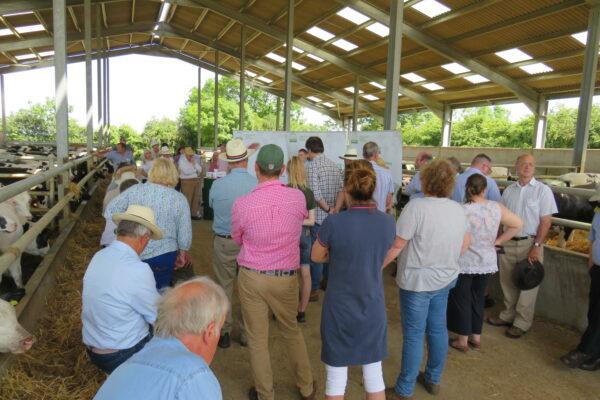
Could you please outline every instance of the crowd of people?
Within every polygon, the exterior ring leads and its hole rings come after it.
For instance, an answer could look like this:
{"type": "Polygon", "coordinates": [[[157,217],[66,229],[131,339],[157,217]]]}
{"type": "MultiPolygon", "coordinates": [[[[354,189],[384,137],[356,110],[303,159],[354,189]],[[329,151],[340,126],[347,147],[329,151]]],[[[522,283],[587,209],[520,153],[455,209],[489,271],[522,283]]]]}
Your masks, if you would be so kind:
{"type": "MultiPolygon", "coordinates": [[[[315,135],[285,164],[284,150],[273,144],[261,146],[251,175],[248,158],[258,150],[238,139],[229,140],[212,162],[215,169],[226,169],[229,173],[213,182],[207,199],[214,212],[213,267],[217,283],[203,276],[172,286],[172,269],[192,264],[189,248],[193,246],[191,220],[199,203],[197,181],[203,169],[191,148],[182,147],[175,159],[168,148],[155,145],[144,153],[141,173],[148,181],[142,184],[135,179],[137,168],[124,165],[115,172],[104,210],[109,236],[91,261],[83,280],[83,340],[91,361],[110,375],[97,395],[97,399],[174,398],[222,399],[219,383],[209,367],[217,348],[230,348],[235,325],[240,346],[247,348],[254,384],[247,393],[250,400],[274,400],[275,395],[269,349],[269,319],[274,318],[301,398],[313,400],[318,390],[300,324],[307,320],[307,304],[324,294],[321,321],[321,359],[326,367],[325,399],[344,399],[348,366],[362,366],[365,393],[369,400],[411,399],[417,382],[433,395],[439,393],[448,348],[463,352],[482,349],[482,323],[506,327],[505,336],[517,340],[531,329],[539,283],[525,284],[518,278],[543,261],[543,243],[557,209],[550,188],[535,179],[535,158],[527,153],[518,157],[515,164],[518,180],[501,192],[489,176],[493,161],[485,154],[476,155],[465,172],[457,159],[437,159],[425,152],[416,158],[417,173],[405,190],[411,197],[396,221],[393,210],[394,182],[375,142],[365,143],[360,159],[356,149],[346,149],[343,171],[326,155],[323,141],[315,135]],[[395,385],[385,388],[381,361],[387,357],[387,317],[382,270],[395,261],[403,339],[401,364],[395,385]],[[505,306],[500,314],[484,318],[484,300],[491,277],[499,271],[505,306]],[[231,309],[236,285],[241,309],[231,309]],[[426,368],[421,370],[427,342],[426,368]],[[287,184],[280,179],[287,171],[287,184]],[[449,339],[448,330],[457,335],[449,339]]],[[[589,325],[580,345],[561,359],[568,366],[591,370],[600,369],[600,239],[600,217],[595,216],[590,237],[593,242],[589,265],[591,277],[589,325]]],[[[122,140],[106,157],[120,164],[130,151],[122,140]]]]}

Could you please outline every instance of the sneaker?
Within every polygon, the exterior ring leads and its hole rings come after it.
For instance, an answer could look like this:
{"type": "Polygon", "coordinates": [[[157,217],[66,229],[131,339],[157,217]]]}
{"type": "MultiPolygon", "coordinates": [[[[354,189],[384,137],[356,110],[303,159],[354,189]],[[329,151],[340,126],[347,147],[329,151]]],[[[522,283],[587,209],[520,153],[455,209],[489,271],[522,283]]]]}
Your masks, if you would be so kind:
{"type": "Polygon", "coordinates": [[[224,333],[226,334],[221,335],[219,340],[218,345],[221,348],[229,348],[230,346],[230,334],[228,333],[224,333]]]}
{"type": "Polygon", "coordinates": [[[305,312],[298,312],[297,315],[297,322],[301,323],[305,323],[306,321],[305,312]]]}
{"type": "Polygon", "coordinates": [[[400,395],[396,392],[394,388],[386,388],[385,391],[385,399],[388,400],[409,400],[413,398],[412,396],[404,396],[400,395]]]}

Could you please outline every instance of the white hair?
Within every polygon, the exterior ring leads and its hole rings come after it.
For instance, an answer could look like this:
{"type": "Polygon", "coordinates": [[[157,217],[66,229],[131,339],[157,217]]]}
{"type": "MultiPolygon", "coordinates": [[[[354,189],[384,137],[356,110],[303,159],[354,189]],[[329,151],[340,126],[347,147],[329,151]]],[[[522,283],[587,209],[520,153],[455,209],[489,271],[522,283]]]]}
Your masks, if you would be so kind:
{"type": "Polygon", "coordinates": [[[172,336],[177,337],[186,333],[199,335],[205,332],[213,322],[220,327],[220,323],[224,320],[230,308],[230,303],[222,287],[206,276],[191,279],[180,284],[172,289],[168,289],[159,300],[157,306],[157,318],[154,326],[156,335],[165,338],[172,336]],[[189,285],[194,285],[198,288],[191,293],[182,288],[189,285]]]}
{"type": "Polygon", "coordinates": [[[152,231],[145,226],[136,222],[127,220],[121,220],[118,225],[116,231],[117,236],[133,238],[139,238],[145,235],[152,235],[152,231]]]}

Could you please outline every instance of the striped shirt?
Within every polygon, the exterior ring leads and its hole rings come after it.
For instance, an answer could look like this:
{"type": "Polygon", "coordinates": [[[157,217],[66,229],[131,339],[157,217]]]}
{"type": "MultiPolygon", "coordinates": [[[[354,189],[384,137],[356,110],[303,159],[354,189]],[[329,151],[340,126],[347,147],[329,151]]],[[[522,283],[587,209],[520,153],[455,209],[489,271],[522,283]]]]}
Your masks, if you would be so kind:
{"type": "Polygon", "coordinates": [[[303,221],[308,217],[305,197],[300,190],[288,187],[278,180],[270,180],[260,184],[248,194],[237,199],[233,205],[232,214],[232,239],[242,247],[236,261],[241,265],[251,269],[260,270],[294,270],[299,268],[300,256],[300,239],[303,221]]]}
{"type": "MultiPolygon", "coordinates": [[[[324,200],[331,209],[335,206],[336,198],[337,194],[343,190],[343,171],[331,160],[320,154],[309,162],[306,169],[307,175],[307,181],[309,188],[313,191],[316,201],[324,200]]],[[[316,219],[316,223],[321,224],[328,215],[323,209],[317,206],[316,219]]]]}

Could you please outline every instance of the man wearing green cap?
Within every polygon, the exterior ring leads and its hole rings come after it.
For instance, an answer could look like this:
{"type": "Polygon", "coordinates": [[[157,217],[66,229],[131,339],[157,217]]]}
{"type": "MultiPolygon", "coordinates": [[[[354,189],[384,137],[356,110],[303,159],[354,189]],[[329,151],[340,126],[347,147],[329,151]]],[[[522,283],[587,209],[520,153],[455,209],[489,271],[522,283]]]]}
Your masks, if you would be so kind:
{"type": "Polygon", "coordinates": [[[238,285],[243,316],[246,328],[251,364],[255,385],[249,391],[249,400],[271,400],[275,398],[268,343],[269,309],[273,311],[296,378],[296,384],[303,400],[313,400],[316,394],[316,385],[313,378],[304,338],[297,324],[296,315],[298,304],[298,285],[296,275],[300,260],[299,241],[303,222],[308,216],[305,198],[300,190],[288,187],[278,179],[285,169],[283,151],[277,145],[269,144],[261,148],[256,159],[255,169],[259,184],[248,194],[237,199],[232,208],[232,238],[241,248],[237,260],[240,266],[238,285]]]}

